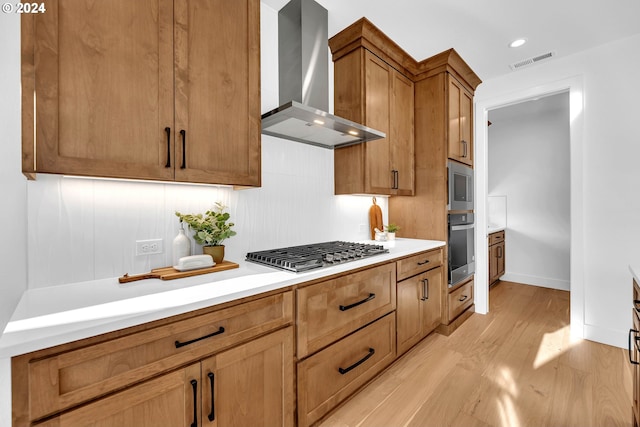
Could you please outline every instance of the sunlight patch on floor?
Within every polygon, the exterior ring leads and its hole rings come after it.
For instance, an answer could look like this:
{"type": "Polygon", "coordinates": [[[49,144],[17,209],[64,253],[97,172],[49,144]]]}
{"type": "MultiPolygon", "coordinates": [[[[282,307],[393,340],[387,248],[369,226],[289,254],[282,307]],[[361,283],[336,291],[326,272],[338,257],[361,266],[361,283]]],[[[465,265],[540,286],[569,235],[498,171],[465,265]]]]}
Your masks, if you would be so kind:
{"type": "Polygon", "coordinates": [[[536,369],[544,365],[562,354],[578,343],[582,339],[575,337],[571,337],[569,324],[555,331],[544,334],[540,343],[536,357],[533,364],[533,368],[536,369]]]}
{"type": "Polygon", "coordinates": [[[509,367],[503,367],[500,371],[498,376],[495,381],[498,386],[502,389],[497,405],[500,418],[500,425],[504,427],[520,427],[520,421],[514,401],[518,396],[518,390],[516,382],[509,367]]]}

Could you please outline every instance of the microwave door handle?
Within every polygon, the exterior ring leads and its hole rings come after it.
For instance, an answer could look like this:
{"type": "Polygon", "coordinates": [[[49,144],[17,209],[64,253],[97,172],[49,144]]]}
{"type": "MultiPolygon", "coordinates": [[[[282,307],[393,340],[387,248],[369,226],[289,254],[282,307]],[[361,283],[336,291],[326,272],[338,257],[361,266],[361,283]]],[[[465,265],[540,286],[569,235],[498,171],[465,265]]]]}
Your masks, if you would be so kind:
{"type": "Polygon", "coordinates": [[[468,225],[458,225],[450,226],[450,229],[453,231],[467,230],[472,229],[474,228],[474,224],[470,224],[468,225]]]}

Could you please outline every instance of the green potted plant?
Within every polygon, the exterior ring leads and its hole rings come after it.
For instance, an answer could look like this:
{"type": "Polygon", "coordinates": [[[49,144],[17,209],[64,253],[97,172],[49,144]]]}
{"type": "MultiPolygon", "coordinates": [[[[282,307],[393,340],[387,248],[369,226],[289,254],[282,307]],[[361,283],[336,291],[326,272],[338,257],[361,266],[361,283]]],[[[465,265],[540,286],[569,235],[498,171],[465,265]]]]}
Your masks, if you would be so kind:
{"type": "Polygon", "coordinates": [[[203,253],[211,255],[216,263],[222,262],[224,258],[224,245],[221,243],[226,239],[236,235],[235,231],[230,228],[236,225],[232,222],[227,222],[230,218],[230,214],[223,211],[227,208],[222,203],[216,202],[214,207],[203,214],[183,214],[177,211],[174,213],[179,217],[181,221],[187,224],[194,233],[193,237],[197,244],[203,245],[203,253]]]}
{"type": "Polygon", "coordinates": [[[391,223],[385,226],[384,225],[385,230],[387,233],[387,240],[394,240],[395,238],[396,233],[399,229],[400,227],[393,223],[391,223]]]}

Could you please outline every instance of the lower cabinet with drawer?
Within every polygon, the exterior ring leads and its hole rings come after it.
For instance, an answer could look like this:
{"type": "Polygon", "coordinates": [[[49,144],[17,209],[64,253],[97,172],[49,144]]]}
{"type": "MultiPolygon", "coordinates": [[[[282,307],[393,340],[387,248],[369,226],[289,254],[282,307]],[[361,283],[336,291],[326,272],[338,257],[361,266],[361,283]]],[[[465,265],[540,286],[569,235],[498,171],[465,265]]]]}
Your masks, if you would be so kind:
{"type": "Polygon", "coordinates": [[[85,425],[120,426],[198,425],[203,426],[294,426],[294,337],[291,325],[293,318],[293,291],[282,293],[154,327],[88,345],[63,345],[58,353],[55,348],[12,358],[14,426],[81,426],[85,425]]]}
{"type": "Polygon", "coordinates": [[[444,271],[442,265],[442,249],[439,249],[401,260],[397,262],[398,279],[397,286],[397,353],[401,355],[434,330],[441,322],[441,294],[444,283],[444,271]]]}
{"type": "Polygon", "coordinates": [[[497,282],[501,276],[505,273],[505,230],[489,234],[488,238],[489,262],[489,284],[491,285],[497,282]]]}
{"type": "Polygon", "coordinates": [[[391,262],[296,289],[297,318],[297,383],[298,427],[307,427],[316,422],[392,362],[396,356],[396,330],[395,319],[396,297],[396,262],[391,262]]]}
{"type": "Polygon", "coordinates": [[[353,393],[360,387],[394,361],[396,355],[395,338],[395,313],[391,313],[348,336],[319,352],[298,363],[298,426],[303,427],[311,425],[353,393]]]}

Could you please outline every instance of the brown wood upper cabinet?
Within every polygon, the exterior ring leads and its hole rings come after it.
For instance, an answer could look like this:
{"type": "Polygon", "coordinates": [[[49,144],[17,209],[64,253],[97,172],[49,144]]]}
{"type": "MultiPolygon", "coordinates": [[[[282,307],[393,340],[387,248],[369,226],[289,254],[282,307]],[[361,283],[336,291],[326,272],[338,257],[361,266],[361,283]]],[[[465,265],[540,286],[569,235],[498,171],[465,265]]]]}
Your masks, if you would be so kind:
{"type": "Polygon", "coordinates": [[[22,99],[23,173],[33,179],[37,172],[76,175],[254,186],[260,186],[260,83],[259,0],[226,1],[222,0],[114,0],[95,2],[76,0],[58,0],[47,3],[47,13],[22,15],[22,99]]]}
{"type": "Polygon", "coordinates": [[[335,91],[335,114],[386,133],[385,138],[335,150],[335,194],[352,194],[357,193],[399,195],[413,195],[414,191],[414,85],[412,81],[367,49],[359,48],[339,58],[334,61],[335,91]]]}
{"type": "Polygon", "coordinates": [[[457,80],[450,75],[447,74],[448,108],[448,121],[449,125],[448,134],[448,157],[473,167],[473,94],[469,93],[457,80]]]}

